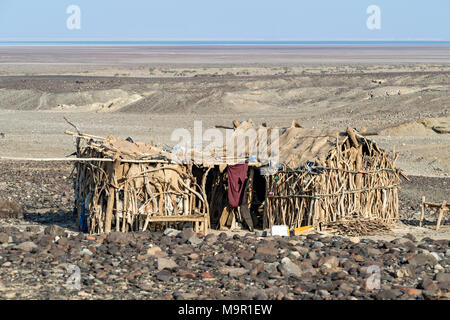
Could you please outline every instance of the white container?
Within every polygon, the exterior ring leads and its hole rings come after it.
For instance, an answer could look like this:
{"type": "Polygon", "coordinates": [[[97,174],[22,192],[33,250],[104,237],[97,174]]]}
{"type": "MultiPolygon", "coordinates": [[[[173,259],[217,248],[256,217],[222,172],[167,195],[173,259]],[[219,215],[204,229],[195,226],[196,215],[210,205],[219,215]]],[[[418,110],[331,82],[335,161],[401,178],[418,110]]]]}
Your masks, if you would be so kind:
{"type": "Polygon", "coordinates": [[[271,235],[274,236],[281,236],[288,237],[289,235],[289,229],[287,225],[275,225],[271,227],[271,235]]]}

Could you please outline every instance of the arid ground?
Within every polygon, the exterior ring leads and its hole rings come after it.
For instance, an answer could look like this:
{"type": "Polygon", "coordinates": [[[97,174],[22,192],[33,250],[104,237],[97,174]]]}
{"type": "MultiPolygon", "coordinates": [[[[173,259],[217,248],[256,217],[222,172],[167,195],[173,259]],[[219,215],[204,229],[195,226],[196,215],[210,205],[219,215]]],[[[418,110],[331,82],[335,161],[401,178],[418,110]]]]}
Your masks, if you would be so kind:
{"type": "Polygon", "coordinates": [[[343,239],[313,237],[288,244],[281,240],[268,240],[255,248],[256,238],[240,233],[236,238],[222,236],[223,240],[201,240],[221,252],[249,249],[231,262],[223,257],[210,261],[205,258],[210,252],[189,242],[186,236],[154,242],[178,262],[171,275],[160,274],[156,259],[147,274],[122,275],[120,269],[110,278],[110,269],[99,266],[102,262],[115,265],[137,259],[136,265],[155,258],[136,247],[155,236],[137,235],[133,238],[86,239],[83,235],[53,244],[49,236],[64,238],[64,231],[50,229],[43,233],[44,226],[58,224],[70,234],[76,234],[73,222],[67,218],[72,206],[70,163],[0,161],[0,200],[16,200],[24,210],[23,220],[4,220],[1,232],[14,235],[1,242],[0,259],[0,298],[122,298],[114,283],[118,278],[128,298],[212,298],[245,297],[246,288],[252,287],[260,290],[249,298],[350,298],[363,299],[448,297],[448,278],[436,278],[435,274],[450,272],[448,244],[450,237],[449,229],[434,230],[434,216],[427,216],[424,228],[417,227],[421,197],[434,202],[450,201],[450,45],[437,46],[249,46],[59,47],[0,47],[0,157],[19,158],[61,158],[75,151],[72,137],[65,135],[64,130],[74,130],[62,118],[67,118],[84,132],[101,136],[114,135],[139,141],[153,141],[160,144],[175,145],[170,136],[175,128],[185,128],[192,131],[195,120],[203,120],[203,130],[217,126],[230,127],[232,121],[251,118],[257,123],[265,122],[270,126],[289,126],[294,119],[307,128],[345,128],[350,126],[368,134],[384,149],[401,153],[397,164],[412,180],[403,184],[400,194],[402,220],[391,233],[366,237],[359,245],[343,239]],[[366,293],[358,277],[365,265],[356,261],[344,266],[346,256],[327,273],[335,286],[320,286],[313,280],[321,274],[321,245],[331,250],[337,240],[339,248],[347,248],[356,255],[382,257],[390,253],[399,261],[386,280],[380,293],[366,293]],[[65,262],[82,259],[83,271],[91,272],[85,288],[81,294],[65,291],[59,279],[57,292],[43,284],[59,278],[50,272],[39,274],[37,283],[20,265],[38,261],[48,269],[65,262]],[[282,280],[289,263],[285,259],[278,271],[272,265],[283,257],[293,259],[301,256],[311,264],[311,284],[300,285],[282,280]],[[410,263],[418,274],[401,285],[408,272],[404,270],[403,262],[434,252],[439,256],[433,260],[420,257],[410,263]],[[120,244],[130,245],[136,252],[120,257],[120,244]],[[161,284],[174,282],[177,277],[185,279],[175,291],[161,284]],[[170,244],[181,246],[192,259],[185,260],[170,244]],[[346,274],[355,279],[349,287],[336,282],[346,278],[346,274]],[[312,256],[298,247],[311,246],[317,254],[312,256]],[[197,280],[206,282],[211,294],[201,293],[204,288],[197,280]],[[201,260],[199,271],[192,269],[197,258],[201,260]],[[91,248],[93,253],[80,255],[78,251],[91,248]],[[32,242],[29,248],[15,248],[26,242],[32,242]],[[233,239],[245,243],[233,247],[233,239]],[[364,246],[375,249],[372,253],[364,251],[364,246]],[[241,276],[247,279],[241,283],[235,280],[241,276]],[[219,271],[207,274],[209,267],[219,271]],[[227,264],[229,270],[219,269],[227,264]],[[253,280],[261,273],[261,280],[253,280]]]}

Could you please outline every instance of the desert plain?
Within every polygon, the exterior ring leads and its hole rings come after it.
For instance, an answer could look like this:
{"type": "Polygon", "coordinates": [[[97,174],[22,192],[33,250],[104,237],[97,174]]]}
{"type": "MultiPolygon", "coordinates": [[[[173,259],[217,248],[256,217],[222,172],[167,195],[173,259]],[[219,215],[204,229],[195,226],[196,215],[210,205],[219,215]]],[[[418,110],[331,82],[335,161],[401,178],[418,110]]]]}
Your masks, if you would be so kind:
{"type": "Polygon", "coordinates": [[[448,277],[450,270],[449,229],[434,230],[434,215],[426,215],[424,227],[418,227],[421,196],[432,202],[450,201],[450,45],[345,45],[111,46],[0,46],[0,200],[14,201],[20,205],[20,218],[3,218],[0,227],[0,297],[9,299],[100,298],[225,299],[229,298],[284,299],[449,299],[448,277]],[[64,116],[86,133],[101,136],[111,135],[172,146],[171,133],[179,127],[193,131],[194,121],[202,121],[203,128],[230,127],[233,120],[251,120],[275,127],[287,127],[296,119],[303,127],[344,129],[350,126],[365,134],[391,153],[400,152],[397,164],[411,181],[404,181],[400,190],[401,221],[391,232],[353,239],[324,234],[317,234],[291,239],[266,238],[245,232],[214,232],[206,238],[194,236],[187,231],[170,235],[150,234],[88,236],[77,232],[75,221],[71,215],[73,201],[70,163],[33,161],[28,159],[62,158],[74,152],[74,141],[64,131],[73,129],[64,116]],[[372,261],[378,261],[383,271],[381,291],[364,290],[364,273],[372,261]],[[84,281],[82,290],[70,290],[65,287],[68,264],[79,264],[84,281]],[[337,254],[343,248],[348,254],[337,254]],[[300,265],[290,265],[296,259],[300,265]]]}

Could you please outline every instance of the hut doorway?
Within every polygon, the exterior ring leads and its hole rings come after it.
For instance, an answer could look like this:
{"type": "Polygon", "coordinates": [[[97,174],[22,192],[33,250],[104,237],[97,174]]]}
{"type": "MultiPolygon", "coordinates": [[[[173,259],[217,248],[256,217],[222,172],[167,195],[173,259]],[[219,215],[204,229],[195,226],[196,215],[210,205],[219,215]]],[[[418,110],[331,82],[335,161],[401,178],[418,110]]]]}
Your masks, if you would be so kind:
{"type": "Polygon", "coordinates": [[[253,231],[255,229],[263,229],[264,204],[266,192],[266,179],[261,173],[261,169],[254,167],[249,167],[245,188],[241,197],[240,207],[234,208],[229,207],[228,194],[228,174],[225,166],[215,166],[209,173],[206,180],[206,193],[209,204],[211,227],[218,230],[240,229],[253,231]]]}

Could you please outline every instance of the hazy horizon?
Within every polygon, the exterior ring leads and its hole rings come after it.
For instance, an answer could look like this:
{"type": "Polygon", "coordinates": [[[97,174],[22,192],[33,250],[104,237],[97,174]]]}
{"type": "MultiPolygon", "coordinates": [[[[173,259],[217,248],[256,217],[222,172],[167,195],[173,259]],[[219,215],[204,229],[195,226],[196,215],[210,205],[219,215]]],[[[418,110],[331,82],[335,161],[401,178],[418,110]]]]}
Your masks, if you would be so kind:
{"type": "Polygon", "coordinates": [[[351,0],[344,2],[325,0],[315,3],[305,1],[281,0],[275,3],[268,0],[248,0],[244,2],[236,0],[218,3],[205,0],[180,1],[170,0],[164,2],[131,0],[123,2],[76,0],[66,0],[58,1],[44,0],[37,2],[22,0],[2,0],[0,4],[0,41],[197,41],[390,41],[450,41],[450,20],[446,18],[450,10],[450,0],[431,0],[426,3],[418,0],[399,0],[395,1],[381,0],[351,0]],[[371,15],[369,8],[374,5],[379,9],[379,28],[368,29],[367,22],[371,15]],[[74,7],[79,9],[78,16],[74,7]],[[76,26],[72,30],[68,25],[76,26]]]}

